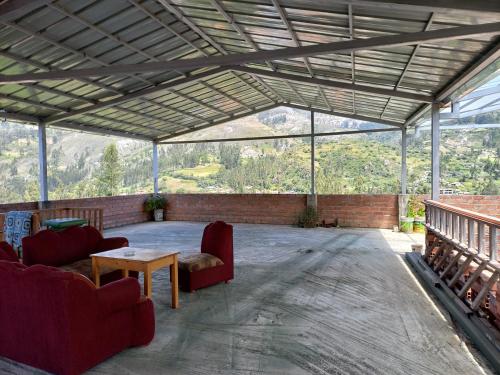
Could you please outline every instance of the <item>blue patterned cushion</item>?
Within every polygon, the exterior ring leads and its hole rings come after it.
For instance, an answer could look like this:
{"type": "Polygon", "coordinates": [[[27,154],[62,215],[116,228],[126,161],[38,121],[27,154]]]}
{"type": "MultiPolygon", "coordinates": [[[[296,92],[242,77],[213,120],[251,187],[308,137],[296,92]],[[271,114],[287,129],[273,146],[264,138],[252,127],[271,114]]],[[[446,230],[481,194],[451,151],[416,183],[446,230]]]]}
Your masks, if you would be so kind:
{"type": "Polygon", "coordinates": [[[20,249],[22,245],[22,238],[31,235],[31,222],[32,212],[26,211],[12,211],[5,214],[4,231],[4,237],[5,241],[12,245],[12,247],[16,250],[20,249]]]}

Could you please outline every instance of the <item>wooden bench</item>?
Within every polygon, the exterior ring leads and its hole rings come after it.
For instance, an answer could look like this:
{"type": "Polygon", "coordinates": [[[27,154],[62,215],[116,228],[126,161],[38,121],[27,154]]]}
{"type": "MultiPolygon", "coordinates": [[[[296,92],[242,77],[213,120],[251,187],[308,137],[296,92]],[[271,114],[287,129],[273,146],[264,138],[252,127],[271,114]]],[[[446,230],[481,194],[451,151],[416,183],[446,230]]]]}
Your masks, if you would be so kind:
{"type": "MultiPolygon", "coordinates": [[[[103,233],[103,208],[89,208],[81,207],[79,208],[59,208],[49,209],[33,210],[31,232],[31,236],[43,229],[43,224],[45,220],[59,218],[74,217],[86,219],[90,225],[94,227],[103,233]]],[[[5,213],[0,213],[0,240],[3,240],[4,236],[4,229],[5,213]]]]}

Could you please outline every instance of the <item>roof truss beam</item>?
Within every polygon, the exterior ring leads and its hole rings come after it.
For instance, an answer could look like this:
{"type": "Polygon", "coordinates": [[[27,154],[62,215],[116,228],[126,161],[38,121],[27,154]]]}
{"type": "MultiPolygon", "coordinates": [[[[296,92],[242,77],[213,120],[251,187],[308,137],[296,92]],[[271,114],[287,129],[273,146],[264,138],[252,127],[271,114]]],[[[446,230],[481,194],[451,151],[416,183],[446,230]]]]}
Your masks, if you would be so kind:
{"type": "MultiPolygon", "coordinates": [[[[453,93],[484,69],[497,60],[500,56],[500,41],[497,41],[478,58],[478,59],[462,72],[445,87],[440,92],[436,94],[436,101],[440,102],[448,98],[453,93]]],[[[411,125],[420,119],[423,115],[429,111],[430,105],[423,105],[407,118],[405,125],[411,125]]],[[[463,95],[468,94],[465,91],[463,95]]],[[[459,100],[460,98],[455,99],[459,100]]]]}
{"type": "Polygon", "coordinates": [[[71,130],[75,131],[95,133],[99,134],[117,136],[147,141],[151,141],[154,139],[152,137],[148,137],[143,135],[128,131],[123,131],[113,130],[108,128],[104,128],[94,125],[82,124],[75,122],[61,122],[48,125],[49,127],[53,127],[71,130]]]}
{"type": "Polygon", "coordinates": [[[471,15],[471,13],[478,12],[483,15],[486,12],[500,12],[500,6],[498,2],[486,0],[476,0],[472,1],[468,0],[440,0],[438,1],[432,0],[356,0],[340,0],[337,2],[346,4],[377,7],[377,8],[391,10],[397,9],[411,11],[438,12],[448,14],[464,14],[471,15]]]}
{"type": "Polygon", "coordinates": [[[221,124],[258,113],[278,107],[283,104],[272,103],[274,104],[263,106],[257,106],[246,111],[242,112],[238,114],[229,115],[228,114],[229,118],[222,119],[211,123],[207,125],[199,126],[195,128],[188,130],[174,133],[166,134],[155,139],[155,141],[159,142],[176,137],[200,130],[217,125],[221,124]]]}
{"type": "MultiPolygon", "coordinates": [[[[223,55],[229,55],[229,53],[219,44],[196,25],[175,6],[167,0],[159,0],[160,3],[170,12],[194,32],[207,42],[219,52],[223,55]]],[[[247,35],[243,31],[232,19],[225,11],[221,4],[216,1],[211,2],[217,10],[222,13],[223,16],[226,20],[245,40],[250,46],[256,50],[258,49],[255,43],[249,39],[247,35]]],[[[247,82],[243,81],[245,85],[258,92],[262,95],[268,97],[264,93],[252,86],[247,82]]],[[[269,89],[264,82],[260,81],[261,84],[269,90],[269,89]]],[[[232,73],[236,78],[240,79],[240,78],[232,73]]],[[[206,56],[208,55],[202,51],[206,56]]],[[[275,102],[275,100],[269,99],[275,102]]]]}
{"type": "Polygon", "coordinates": [[[333,136],[359,134],[372,133],[386,132],[401,131],[400,129],[392,128],[387,128],[385,129],[372,129],[362,130],[340,131],[332,132],[296,134],[282,135],[265,136],[249,137],[227,138],[200,140],[174,141],[169,141],[159,142],[162,144],[188,144],[211,143],[231,142],[246,141],[272,140],[277,139],[309,138],[312,137],[333,136]]]}
{"type": "MultiPolygon", "coordinates": [[[[402,82],[418,51],[421,44],[417,44],[414,48],[396,84],[394,88],[396,90],[398,89],[402,82]]],[[[423,31],[427,31],[431,26],[433,21],[434,15],[434,13],[431,13],[431,15],[428,20],[425,26],[423,31]]],[[[381,117],[384,117],[384,115],[390,104],[392,98],[389,98],[382,112],[381,117]]]]}
{"type": "Polygon", "coordinates": [[[143,97],[150,94],[189,83],[197,81],[206,77],[214,75],[226,70],[223,68],[219,68],[190,76],[186,78],[183,78],[169,82],[153,87],[140,90],[127,94],[123,95],[120,97],[102,102],[69,112],[67,113],[54,115],[45,119],[45,123],[51,123],[72,117],[112,106],[131,100],[143,97]]]}
{"type": "Polygon", "coordinates": [[[355,114],[332,111],[325,110],[320,108],[308,107],[286,103],[282,105],[287,107],[310,111],[327,114],[340,117],[349,118],[357,120],[375,123],[392,126],[400,128],[404,125],[401,121],[401,123],[394,121],[381,119],[379,118],[366,116],[355,114]]]}
{"type": "Polygon", "coordinates": [[[352,51],[367,50],[383,47],[392,47],[419,44],[429,42],[437,42],[489,34],[500,34],[500,22],[486,24],[462,26],[436,30],[389,35],[364,39],[357,39],[298,47],[294,47],[272,50],[263,50],[240,54],[231,54],[220,56],[211,56],[200,58],[186,59],[138,64],[118,65],[85,69],[59,70],[43,73],[32,73],[0,76],[0,84],[35,82],[42,80],[74,79],[91,77],[175,70],[184,70],[216,66],[238,65],[269,60],[294,58],[328,54],[333,53],[348,53],[352,51]]]}
{"type": "Polygon", "coordinates": [[[429,103],[433,101],[433,97],[429,95],[417,94],[396,90],[383,88],[379,88],[371,86],[349,83],[327,79],[311,78],[297,75],[278,72],[273,72],[265,70],[238,66],[239,67],[232,67],[232,70],[250,73],[266,77],[315,85],[346,90],[352,90],[360,92],[364,92],[381,95],[395,97],[429,103]]]}

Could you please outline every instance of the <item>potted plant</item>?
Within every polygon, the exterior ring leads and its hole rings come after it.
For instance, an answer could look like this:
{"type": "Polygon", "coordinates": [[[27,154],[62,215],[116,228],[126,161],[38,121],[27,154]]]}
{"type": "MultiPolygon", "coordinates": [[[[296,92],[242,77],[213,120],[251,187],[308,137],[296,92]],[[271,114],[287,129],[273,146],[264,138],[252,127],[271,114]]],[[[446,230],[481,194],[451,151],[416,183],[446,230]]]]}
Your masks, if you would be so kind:
{"type": "Polygon", "coordinates": [[[149,212],[153,212],[154,221],[163,221],[164,217],[164,210],[166,206],[166,201],[165,197],[159,194],[154,194],[152,195],[146,199],[145,204],[145,210],[149,212]]]}
{"type": "Polygon", "coordinates": [[[300,214],[298,222],[299,226],[306,228],[315,228],[317,225],[318,219],[318,215],[317,210],[313,207],[308,207],[300,214]]]}
{"type": "Polygon", "coordinates": [[[416,209],[416,214],[414,218],[413,228],[414,232],[420,233],[424,233],[425,231],[425,206],[422,202],[418,202],[418,205],[416,209]]]}
{"type": "Polygon", "coordinates": [[[410,196],[408,202],[406,206],[406,216],[401,216],[400,219],[400,231],[404,233],[413,233],[413,226],[415,214],[413,200],[414,200],[413,196],[410,196]]]}

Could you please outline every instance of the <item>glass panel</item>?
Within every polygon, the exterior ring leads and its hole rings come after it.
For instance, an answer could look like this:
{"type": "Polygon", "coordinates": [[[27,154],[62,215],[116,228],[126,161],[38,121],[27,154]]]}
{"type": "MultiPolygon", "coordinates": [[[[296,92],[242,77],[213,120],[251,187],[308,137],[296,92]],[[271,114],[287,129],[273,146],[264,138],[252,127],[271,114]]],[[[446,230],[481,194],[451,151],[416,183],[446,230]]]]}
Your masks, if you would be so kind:
{"type": "Polygon", "coordinates": [[[38,201],[39,197],[38,176],[38,142],[37,127],[35,126],[13,123],[0,123],[0,203],[7,203],[27,201],[38,201]]]}

